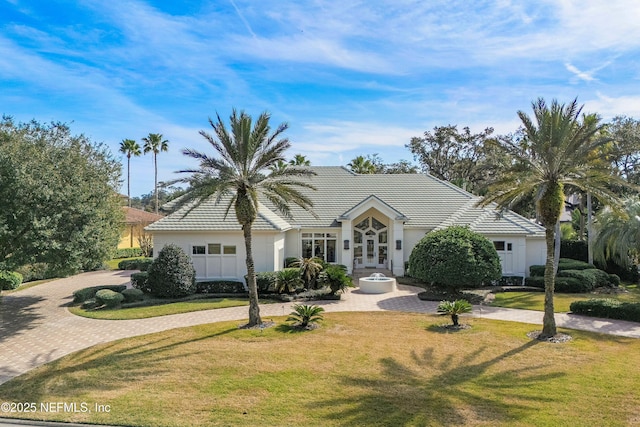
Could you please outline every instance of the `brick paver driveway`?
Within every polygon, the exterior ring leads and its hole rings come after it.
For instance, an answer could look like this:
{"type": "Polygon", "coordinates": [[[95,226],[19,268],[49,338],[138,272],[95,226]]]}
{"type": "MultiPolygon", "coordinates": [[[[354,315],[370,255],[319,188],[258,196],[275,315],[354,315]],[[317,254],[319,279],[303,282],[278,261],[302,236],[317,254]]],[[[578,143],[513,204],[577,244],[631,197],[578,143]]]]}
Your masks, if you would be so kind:
{"type": "MultiPolygon", "coordinates": [[[[247,307],[237,307],[180,314],[140,320],[95,320],[72,315],[65,306],[72,300],[72,291],[85,287],[106,284],[125,284],[129,282],[131,271],[98,271],[61,279],[3,296],[0,310],[0,384],[41,365],[76,351],[104,342],[176,328],[228,320],[247,320],[247,307]]],[[[321,301],[313,303],[323,306],[326,311],[377,311],[386,310],[412,312],[435,313],[437,302],[420,301],[415,295],[422,289],[400,285],[395,292],[383,294],[363,294],[356,290],[348,293],[339,301],[321,301]]],[[[556,317],[558,325],[564,327],[640,338],[640,325],[636,323],[587,318],[559,313],[556,317]]],[[[536,324],[542,323],[542,312],[485,307],[474,307],[474,316],[536,324]]],[[[288,315],[291,310],[291,303],[261,305],[261,317],[288,315]]]]}

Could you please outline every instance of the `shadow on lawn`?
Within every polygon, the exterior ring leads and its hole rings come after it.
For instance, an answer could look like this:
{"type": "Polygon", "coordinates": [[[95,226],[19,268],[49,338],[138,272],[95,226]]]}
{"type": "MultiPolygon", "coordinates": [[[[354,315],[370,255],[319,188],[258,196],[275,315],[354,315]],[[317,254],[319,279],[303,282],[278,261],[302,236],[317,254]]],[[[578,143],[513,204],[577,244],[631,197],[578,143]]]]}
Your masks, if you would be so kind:
{"type": "Polygon", "coordinates": [[[518,396],[519,402],[526,400],[551,401],[553,398],[535,392],[534,384],[541,383],[560,376],[561,372],[538,374],[533,373],[543,366],[529,366],[517,369],[490,369],[506,359],[539,344],[535,341],[529,341],[521,346],[486,361],[481,361],[485,349],[481,348],[469,354],[459,362],[454,362],[451,355],[439,361],[433,348],[428,348],[421,354],[411,352],[412,363],[404,365],[392,357],[379,359],[381,375],[377,378],[344,377],[340,380],[345,386],[362,390],[355,399],[346,402],[340,397],[319,402],[332,409],[327,418],[340,421],[342,425],[464,425],[473,421],[500,423],[517,421],[528,407],[523,403],[504,403],[505,398],[518,396]]]}

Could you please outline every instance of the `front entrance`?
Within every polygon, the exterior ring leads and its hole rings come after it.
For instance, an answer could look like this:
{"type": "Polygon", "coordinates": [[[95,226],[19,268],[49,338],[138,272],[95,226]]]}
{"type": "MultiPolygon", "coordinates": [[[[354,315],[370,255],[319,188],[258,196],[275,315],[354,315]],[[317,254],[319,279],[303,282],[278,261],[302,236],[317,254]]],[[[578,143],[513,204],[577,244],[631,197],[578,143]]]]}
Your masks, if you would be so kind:
{"type": "Polygon", "coordinates": [[[355,268],[388,268],[388,230],[386,225],[372,216],[364,219],[355,225],[353,238],[354,244],[354,264],[355,268]]]}

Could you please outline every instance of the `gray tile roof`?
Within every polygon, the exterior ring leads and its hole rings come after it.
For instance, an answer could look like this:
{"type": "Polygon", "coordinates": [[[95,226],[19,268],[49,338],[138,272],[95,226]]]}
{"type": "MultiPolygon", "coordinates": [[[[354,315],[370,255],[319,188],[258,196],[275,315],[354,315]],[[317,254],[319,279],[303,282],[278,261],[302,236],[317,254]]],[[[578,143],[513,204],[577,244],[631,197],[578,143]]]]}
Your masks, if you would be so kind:
{"type": "MultiPolygon", "coordinates": [[[[307,228],[340,227],[339,218],[359,204],[372,196],[406,218],[405,228],[435,228],[450,225],[469,225],[475,230],[485,233],[510,234],[535,234],[543,232],[542,228],[511,212],[505,213],[501,219],[496,219],[496,212],[489,208],[475,208],[476,197],[451,184],[425,174],[356,175],[343,167],[311,167],[317,175],[308,180],[317,190],[302,189],[314,202],[313,210],[317,217],[295,205],[291,207],[292,219],[285,220],[266,200],[254,227],[257,230],[285,230],[296,226],[307,228]]],[[[226,205],[224,201],[217,206],[212,201],[204,203],[182,219],[182,212],[174,213],[148,227],[150,231],[165,230],[240,230],[232,210],[226,220],[222,219],[226,205]]]]}

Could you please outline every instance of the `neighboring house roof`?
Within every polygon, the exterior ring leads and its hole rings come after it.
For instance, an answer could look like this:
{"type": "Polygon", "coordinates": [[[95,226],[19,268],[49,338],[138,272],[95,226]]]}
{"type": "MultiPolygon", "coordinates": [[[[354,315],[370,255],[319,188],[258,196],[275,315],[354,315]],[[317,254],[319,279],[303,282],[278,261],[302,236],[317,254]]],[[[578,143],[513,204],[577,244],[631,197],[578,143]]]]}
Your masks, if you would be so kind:
{"type": "MultiPolygon", "coordinates": [[[[255,230],[285,230],[292,227],[315,228],[338,227],[343,219],[359,207],[370,201],[378,203],[405,223],[406,228],[432,229],[449,225],[468,225],[473,229],[481,232],[504,234],[539,234],[544,232],[543,228],[510,211],[503,213],[502,218],[497,219],[495,210],[488,208],[476,208],[477,197],[453,185],[426,174],[356,174],[343,167],[310,167],[317,174],[308,180],[317,190],[301,189],[314,203],[313,214],[295,205],[291,206],[292,219],[284,220],[282,215],[265,199],[260,207],[259,216],[254,225],[255,230]]],[[[203,203],[183,218],[184,209],[170,215],[148,227],[149,231],[172,230],[241,230],[232,211],[223,219],[228,201],[223,201],[216,206],[212,199],[203,203]]]]}
{"type": "Polygon", "coordinates": [[[128,207],[123,207],[126,217],[125,222],[128,224],[138,224],[142,223],[147,224],[157,221],[165,217],[164,216],[134,208],[128,207]]]}

